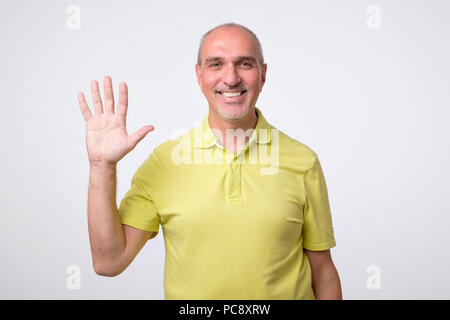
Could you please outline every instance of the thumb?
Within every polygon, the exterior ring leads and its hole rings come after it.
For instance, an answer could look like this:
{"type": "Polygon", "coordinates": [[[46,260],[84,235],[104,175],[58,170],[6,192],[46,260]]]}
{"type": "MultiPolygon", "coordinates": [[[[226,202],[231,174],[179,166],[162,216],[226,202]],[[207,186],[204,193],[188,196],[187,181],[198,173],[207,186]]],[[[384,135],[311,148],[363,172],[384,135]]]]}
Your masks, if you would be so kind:
{"type": "Polygon", "coordinates": [[[134,148],[148,133],[154,130],[154,128],[152,125],[149,125],[145,126],[140,129],[133,134],[129,136],[129,145],[130,145],[134,148]]]}

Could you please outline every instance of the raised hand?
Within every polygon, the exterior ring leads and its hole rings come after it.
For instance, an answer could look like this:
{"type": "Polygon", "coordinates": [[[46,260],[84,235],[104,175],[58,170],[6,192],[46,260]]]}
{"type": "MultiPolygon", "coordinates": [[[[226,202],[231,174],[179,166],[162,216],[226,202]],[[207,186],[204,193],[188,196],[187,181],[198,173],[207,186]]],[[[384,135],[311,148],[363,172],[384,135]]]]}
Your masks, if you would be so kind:
{"type": "Polygon", "coordinates": [[[83,93],[78,93],[78,101],[82,113],[86,122],[86,142],[89,161],[91,166],[114,166],[142,140],[149,132],[154,130],[154,126],[148,125],[143,127],[131,135],[128,135],[126,128],[126,117],[128,106],[128,91],[126,83],[122,82],[119,86],[119,99],[116,111],[114,108],[114,98],[111,78],[108,76],[104,76],[104,110],[97,81],[91,81],[91,88],[95,112],[95,116],[93,116],[87,104],[83,93]]]}

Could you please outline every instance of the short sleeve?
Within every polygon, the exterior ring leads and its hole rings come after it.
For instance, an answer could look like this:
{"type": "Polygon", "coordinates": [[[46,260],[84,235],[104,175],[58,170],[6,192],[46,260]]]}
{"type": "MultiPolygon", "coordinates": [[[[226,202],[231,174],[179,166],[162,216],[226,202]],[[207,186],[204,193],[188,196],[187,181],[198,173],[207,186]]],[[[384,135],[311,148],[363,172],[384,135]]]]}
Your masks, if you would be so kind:
{"type": "Polygon", "coordinates": [[[155,154],[153,152],[137,170],[133,176],[130,189],[129,190],[121,201],[118,211],[122,224],[128,225],[144,231],[155,232],[149,239],[154,238],[159,231],[160,218],[154,199],[156,193],[160,169],[158,160],[155,154]]]}
{"type": "Polygon", "coordinates": [[[323,172],[317,155],[315,155],[315,159],[313,165],[305,174],[304,179],[305,197],[304,214],[303,237],[303,247],[308,250],[317,251],[321,251],[329,249],[336,245],[333,227],[327,188],[323,172]]]}

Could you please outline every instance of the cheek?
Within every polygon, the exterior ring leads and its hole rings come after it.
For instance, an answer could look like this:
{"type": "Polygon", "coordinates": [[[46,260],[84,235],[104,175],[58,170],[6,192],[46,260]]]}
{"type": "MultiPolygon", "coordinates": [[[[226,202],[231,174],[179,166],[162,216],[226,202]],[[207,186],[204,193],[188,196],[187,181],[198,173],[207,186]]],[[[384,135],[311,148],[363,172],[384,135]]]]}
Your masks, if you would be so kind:
{"type": "Polygon", "coordinates": [[[252,89],[258,88],[261,84],[260,74],[258,72],[254,72],[256,73],[247,74],[241,77],[243,82],[250,88],[254,88],[252,89]]]}
{"type": "Polygon", "coordinates": [[[204,90],[208,90],[215,89],[218,83],[220,78],[215,74],[207,73],[208,74],[204,74],[201,81],[202,81],[202,86],[204,90]]]}

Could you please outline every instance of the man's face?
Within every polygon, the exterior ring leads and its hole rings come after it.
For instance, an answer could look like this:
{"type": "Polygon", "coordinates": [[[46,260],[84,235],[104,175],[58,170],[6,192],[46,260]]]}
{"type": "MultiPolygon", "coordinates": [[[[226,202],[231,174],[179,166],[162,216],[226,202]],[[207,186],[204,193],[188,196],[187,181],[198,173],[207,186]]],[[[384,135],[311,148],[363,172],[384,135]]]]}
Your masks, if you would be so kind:
{"type": "Polygon", "coordinates": [[[196,65],[196,72],[198,83],[207,100],[212,111],[216,113],[223,119],[227,121],[239,120],[245,118],[250,110],[255,107],[256,102],[264,84],[267,65],[261,66],[259,62],[259,55],[257,47],[253,37],[247,32],[235,27],[224,27],[215,30],[208,35],[204,41],[201,50],[201,66],[196,65]]]}

